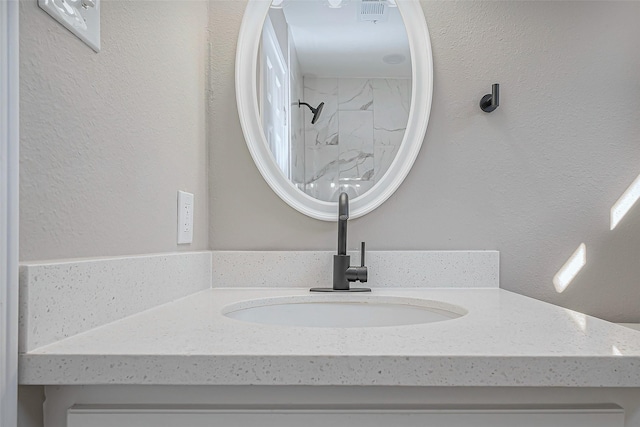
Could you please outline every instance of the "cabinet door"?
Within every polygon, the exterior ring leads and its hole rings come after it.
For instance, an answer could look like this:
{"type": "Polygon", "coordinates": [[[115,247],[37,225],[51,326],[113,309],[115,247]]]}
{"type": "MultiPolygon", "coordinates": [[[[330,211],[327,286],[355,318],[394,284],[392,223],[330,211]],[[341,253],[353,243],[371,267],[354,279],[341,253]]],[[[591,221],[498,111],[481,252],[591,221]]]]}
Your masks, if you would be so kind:
{"type": "Polygon", "coordinates": [[[426,407],[411,409],[283,409],[223,409],[211,407],[171,407],[163,406],[149,407],[75,406],[68,410],[68,427],[276,427],[425,427],[624,427],[624,413],[622,408],[614,405],[602,405],[583,407],[476,407],[472,408],[426,407]]]}

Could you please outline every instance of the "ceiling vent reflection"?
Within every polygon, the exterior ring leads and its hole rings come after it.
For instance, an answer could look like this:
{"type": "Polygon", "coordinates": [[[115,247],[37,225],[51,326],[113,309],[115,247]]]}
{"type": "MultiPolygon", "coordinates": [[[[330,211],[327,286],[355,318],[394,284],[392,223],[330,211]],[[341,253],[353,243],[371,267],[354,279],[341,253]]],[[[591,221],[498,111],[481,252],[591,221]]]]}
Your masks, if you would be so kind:
{"type": "Polygon", "coordinates": [[[640,174],[631,184],[611,208],[610,215],[610,230],[613,230],[634,205],[640,196],[640,174]]]}
{"type": "Polygon", "coordinates": [[[558,293],[562,293],[569,285],[586,263],[586,245],[582,243],[555,275],[553,279],[553,283],[555,288],[558,293]]]}

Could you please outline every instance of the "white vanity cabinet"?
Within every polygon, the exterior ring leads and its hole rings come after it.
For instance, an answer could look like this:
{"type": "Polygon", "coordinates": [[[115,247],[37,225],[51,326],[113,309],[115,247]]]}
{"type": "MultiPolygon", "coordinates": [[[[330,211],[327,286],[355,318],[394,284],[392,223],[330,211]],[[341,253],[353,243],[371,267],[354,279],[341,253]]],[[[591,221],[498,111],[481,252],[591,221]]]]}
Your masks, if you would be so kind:
{"type": "Polygon", "coordinates": [[[44,427],[297,427],[510,427],[640,427],[640,389],[634,388],[449,387],[329,386],[179,386],[94,385],[90,386],[45,386],[46,401],[44,415],[44,427]]]}
{"type": "Polygon", "coordinates": [[[227,426],[240,427],[330,427],[420,427],[424,426],[461,427],[620,427],[624,427],[624,410],[617,405],[600,405],[588,407],[534,407],[526,408],[506,407],[491,407],[465,408],[446,407],[390,409],[232,409],[221,409],[202,407],[127,407],[75,406],[68,410],[68,427],[172,427],[176,426],[193,427],[227,426]]]}
{"type": "MultiPolygon", "coordinates": [[[[231,307],[250,306],[257,301],[299,302],[310,296],[307,288],[209,288],[152,308],[136,306],[127,308],[135,313],[120,319],[103,318],[100,324],[81,323],[92,316],[95,303],[88,303],[99,296],[106,307],[114,294],[107,274],[90,287],[81,276],[69,280],[69,270],[91,277],[126,267],[149,274],[168,262],[167,257],[146,259],[142,267],[127,260],[103,261],[81,265],[29,266],[23,312],[23,352],[20,356],[20,384],[45,386],[44,427],[249,426],[338,426],[531,427],[640,427],[640,332],[629,329],[497,288],[498,257],[496,253],[456,253],[447,254],[447,271],[463,266],[483,288],[374,288],[371,298],[392,298],[465,308],[466,314],[446,321],[390,327],[312,327],[264,324],[237,320],[225,315],[231,307]],[[59,279],[51,279],[48,288],[76,282],[73,305],[37,305],[53,300],[34,280],[39,277],[51,277],[58,271],[59,279]],[[477,281],[478,265],[490,266],[484,279],[477,281]]],[[[323,254],[273,254],[250,262],[257,265],[278,265],[276,259],[296,260],[295,267],[311,264],[323,254]],[[306,263],[295,256],[311,257],[306,263]]],[[[441,255],[401,253],[403,260],[412,257],[409,265],[428,265],[431,276],[441,263],[441,255]]],[[[249,255],[244,253],[230,271],[237,271],[249,255]]],[[[233,278],[231,283],[255,283],[258,279],[233,278]]],[[[398,256],[387,252],[376,261],[398,256]]],[[[398,283],[391,275],[384,281],[398,283]]],[[[173,260],[179,267],[184,260],[173,260]]],[[[456,278],[443,282],[459,283],[456,278]]]]}

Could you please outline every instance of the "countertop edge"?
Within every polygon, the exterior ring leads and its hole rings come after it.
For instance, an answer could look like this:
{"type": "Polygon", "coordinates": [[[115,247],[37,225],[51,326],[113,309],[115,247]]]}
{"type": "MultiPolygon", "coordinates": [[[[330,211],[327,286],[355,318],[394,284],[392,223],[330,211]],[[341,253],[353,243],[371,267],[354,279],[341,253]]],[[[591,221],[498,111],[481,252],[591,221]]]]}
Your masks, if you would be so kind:
{"type": "Polygon", "coordinates": [[[22,354],[19,360],[19,381],[21,385],[232,385],[284,385],[407,386],[586,387],[640,387],[640,356],[585,357],[579,356],[353,356],[264,355],[260,356],[230,355],[39,355],[22,354]],[[160,378],[156,372],[164,372],[160,378]]]}

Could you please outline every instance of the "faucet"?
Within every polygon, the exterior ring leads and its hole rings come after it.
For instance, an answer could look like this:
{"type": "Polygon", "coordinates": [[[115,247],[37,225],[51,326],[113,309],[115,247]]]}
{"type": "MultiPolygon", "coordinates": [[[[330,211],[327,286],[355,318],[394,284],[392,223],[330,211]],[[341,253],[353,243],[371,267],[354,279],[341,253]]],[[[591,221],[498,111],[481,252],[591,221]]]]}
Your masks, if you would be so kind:
{"type": "Polygon", "coordinates": [[[350,282],[358,281],[362,283],[367,282],[368,272],[365,262],[365,242],[361,243],[361,266],[350,266],[350,257],[347,253],[347,223],[349,216],[349,201],[347,193],[343,192],[339,195],[338,204],[338,242],[337,255],[334,255],[333,266],[333,288],[312,288],[311,292],[370,292],[371,288],[350,288],[350,282]]]}

